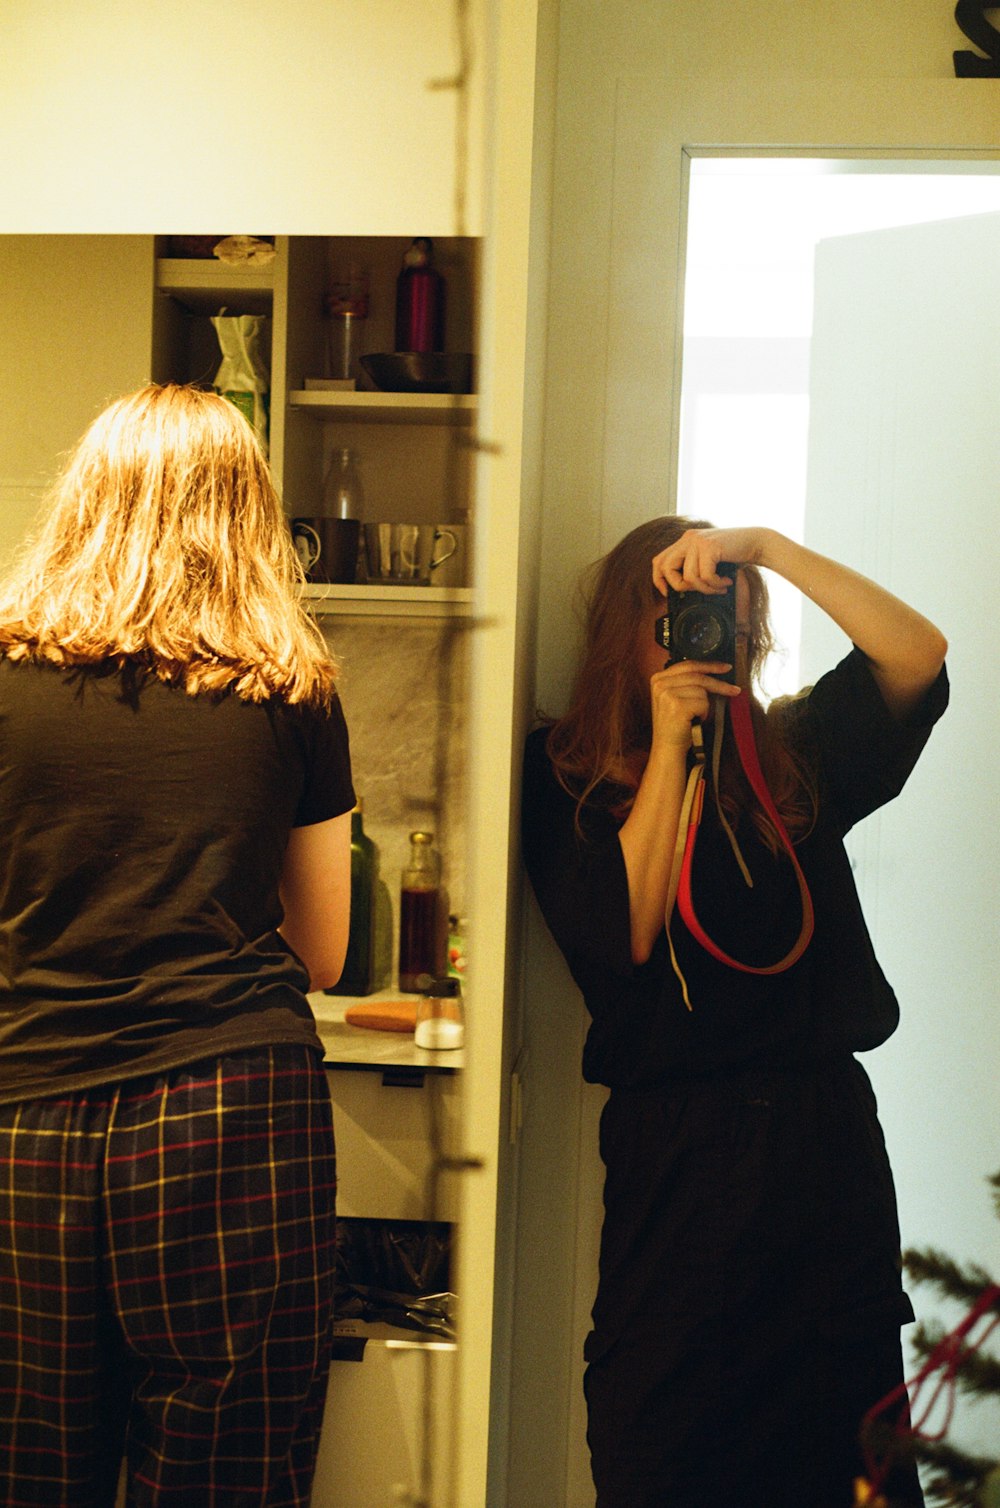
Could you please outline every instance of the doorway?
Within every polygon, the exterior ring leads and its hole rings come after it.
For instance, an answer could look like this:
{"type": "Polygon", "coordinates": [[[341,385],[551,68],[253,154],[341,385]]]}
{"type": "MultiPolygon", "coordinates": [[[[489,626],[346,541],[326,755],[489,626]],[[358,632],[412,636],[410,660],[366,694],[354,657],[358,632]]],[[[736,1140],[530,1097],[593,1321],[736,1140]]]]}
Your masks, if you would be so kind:
{"type": "MultiPolygon", "coordinates": [[[[989,753],[999,733],[996,698],[981,689],[985,625],[991,622],[1000,555],[995,519],[1000,440],[994,414],[1000,383],[1000,294],[994,296],[988,273],[1000,248],[1000,180],[994,164],[708,157],[691,159],[679,422],[678,511],[724,524],[765,523],[872,576],[928,614],[948,635],[952,704],[899,800],[850,832],[847,846],[878,957],[902,1004],[901,1028],[883,1048],[862,1060],[874,1084],[896,1179],[904,1248],[935,1246],[988,1267],[997,1236],[987,1188],[998,1138],[991,1014],[1000,947],[987,907],[996,883],[1000,796],[989,753]]],[[[771,695],[794,691],[840,659],[848,643],[828,619],[772,575],[772,603],[785,653],[764,688],[771,695]]],[[[954,1440],[987,1452],[995,1435],[995,1419],[959,1406],[954,1440]]],[[[919,1317],[947,1321],[949,1312],[921,1287],[913,1295],[919,1317]]]]}
{"type": "MultiPolygon", "coordinates": [[[[751,522],[767,524],[800,541],[805,531],[817,248],[830,239],[1000,211],[1000,163],[983,162],[726,155],[691,155],[684,272],[677,512],[725,526],[751,522]]],[[[769,583],[775,632],[781,649],[767,668],[763,689],[767,697],[795,692],[802,684],[801,597],[774,577],[769,583]]]]}

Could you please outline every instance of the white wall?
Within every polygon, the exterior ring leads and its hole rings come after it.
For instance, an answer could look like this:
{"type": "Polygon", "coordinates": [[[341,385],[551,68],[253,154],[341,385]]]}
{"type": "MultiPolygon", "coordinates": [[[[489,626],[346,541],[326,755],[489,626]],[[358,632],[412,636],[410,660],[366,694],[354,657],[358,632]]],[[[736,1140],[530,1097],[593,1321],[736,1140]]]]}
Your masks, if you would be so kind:
{"type": "MultiPolygon", "coordinates": [[[[21,230],[338,234],[448,234],[454,228],[455,93],[427,85],[454,75],[459,62],[453,0],[284,0],[280,6],[247,4],[242,0],[153,0],[148,4],[68,0],[6,0],[3,22],[4,88],[0,96],[0,141],[5,169],[0,229],[21,230]]],[[[474,134],[468,165],[467,234],[481,228],[483,70],[473,73],[470,118],[474,134]]],[[[474,0],[468,12],[473,40],[482,48],[484,5],[474,0]]]]}

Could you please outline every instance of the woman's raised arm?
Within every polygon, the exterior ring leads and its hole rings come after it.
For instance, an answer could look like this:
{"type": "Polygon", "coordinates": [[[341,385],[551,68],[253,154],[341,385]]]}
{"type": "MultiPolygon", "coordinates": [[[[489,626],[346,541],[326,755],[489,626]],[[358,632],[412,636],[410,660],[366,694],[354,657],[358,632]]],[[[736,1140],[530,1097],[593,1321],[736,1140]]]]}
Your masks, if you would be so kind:
{"type": "Polygon", "coordinates": [[[787,580],[831,617],[867,658],[881,694],[893,717],[903,719],[915,708],[939,674],[947,649],[947,640],[931,621],[887,590],[852,569],[795,542],[769,527],[688,530],[676,543],[653,559],[653,579],[658,588],[693,589],[712,594],[724,589],[717,568],[720,560],[769,568],[787,580]]]}

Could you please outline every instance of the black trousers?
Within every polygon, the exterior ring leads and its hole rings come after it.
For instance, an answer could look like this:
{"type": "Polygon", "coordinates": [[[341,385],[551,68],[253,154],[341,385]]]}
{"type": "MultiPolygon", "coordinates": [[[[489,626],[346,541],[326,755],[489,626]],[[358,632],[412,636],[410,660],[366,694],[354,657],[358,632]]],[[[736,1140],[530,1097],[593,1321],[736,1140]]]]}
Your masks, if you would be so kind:
{"type": "MultiPolygon", "coordinates": [[[[864,1413],[902,1380],[900,1325],[913,1315],[901,1286],[894,1190],[870,1084],[857,1062],[848,1060],[806,1072],[740,1072],[719,1079],[610,1096],[600,1131],[606,1176],[600,1281],[587,1355],[588,1435],[600,1508],[851,1508],[855,1478],[865,1470],[858,1434],[864,1413]]],[[[886,1487],[902,1501],[917,1508],[923,1503],[913,1466],[898,1466],[886,1487]]]]}

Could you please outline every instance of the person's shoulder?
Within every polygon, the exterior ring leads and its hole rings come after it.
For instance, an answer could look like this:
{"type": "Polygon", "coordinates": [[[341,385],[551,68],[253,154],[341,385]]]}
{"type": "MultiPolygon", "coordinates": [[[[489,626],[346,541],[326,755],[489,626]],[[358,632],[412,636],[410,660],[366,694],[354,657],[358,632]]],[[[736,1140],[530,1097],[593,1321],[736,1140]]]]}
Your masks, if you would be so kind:
{"type": "Polygon", "coordinates": [[[335,687],[328,695],[320,698],[306,697],[292,702],[283,696],[273,695],[260,705],[265,707],[270,715],[284,720],[295,726],[320,729],[330,726],[339,727],[346,724],[343,705],[335,687]]]}
{"type": "Polygon", "coordinates": [[[537,759],[543,757],[548,758],[546,748],[548,736],[552,726],[551,722],[541,722],[530,730],[525,740],[525,758],[537,759]]]}
{"type": "Polygon", "coordinates": [[[530,793],[546,786],[550,786],[556,783],[547,745],[548,735],[551,727],[551,723],[542,723],[532,729],[528,734],[525,740],[523,760],[523,772],[526,789],[530,793]]]}

